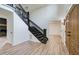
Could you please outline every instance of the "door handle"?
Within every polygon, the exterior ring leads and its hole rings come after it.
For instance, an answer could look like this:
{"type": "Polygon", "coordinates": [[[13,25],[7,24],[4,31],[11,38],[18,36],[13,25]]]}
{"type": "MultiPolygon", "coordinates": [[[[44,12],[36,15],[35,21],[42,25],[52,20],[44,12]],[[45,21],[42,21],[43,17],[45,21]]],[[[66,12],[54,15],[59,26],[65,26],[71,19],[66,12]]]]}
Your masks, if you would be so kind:
{"type": "Polygon", "coordinates": [[[69,30],[67,33],[71,33],[69,30]]]}
{"type": "Polygon", "coordinates": [[[71,36],[69,33],[67,36],[71,36]]]}

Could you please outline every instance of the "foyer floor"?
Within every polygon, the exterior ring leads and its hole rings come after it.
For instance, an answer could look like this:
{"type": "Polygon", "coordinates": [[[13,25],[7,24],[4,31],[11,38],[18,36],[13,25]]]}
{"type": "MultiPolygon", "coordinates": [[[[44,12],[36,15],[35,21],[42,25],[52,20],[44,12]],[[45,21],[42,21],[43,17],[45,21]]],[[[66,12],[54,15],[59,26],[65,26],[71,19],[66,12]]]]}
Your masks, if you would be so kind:
{"type": "Polygon", "coordinates": [[[15,46],[12,46],[8,45],[7,47],[7,45],[5,46],[9,49],[4,49],[3,47],[0,51],[0,55],[68,55],[69,54],[66,47],[62,41],[61,37],[58,35],[54,35],[49,37],[49,42],[48,40],[47,44],[37,43],[39,42],[27,41],[22,43],[15,46]]]}
{"type": "Polygon", "coordinates": [[[0,36],[0,48],[4,46],[3,45],[6,43],[10,43],[9,42],[6,36],[2,36],[1,38],[0,36]]]}

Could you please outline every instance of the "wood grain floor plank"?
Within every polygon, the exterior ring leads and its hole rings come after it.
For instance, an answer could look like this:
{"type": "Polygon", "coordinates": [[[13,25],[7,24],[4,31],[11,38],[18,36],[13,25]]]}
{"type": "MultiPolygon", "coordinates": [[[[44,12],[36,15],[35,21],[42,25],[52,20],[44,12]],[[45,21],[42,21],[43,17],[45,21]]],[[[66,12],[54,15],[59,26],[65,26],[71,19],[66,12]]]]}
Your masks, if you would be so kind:
{"type": "MultiPolygon", "coordinates": [[[[68,55],[69,54],[67,49],[63,42],[62,43],[62,38],[58,35],[52,35],[48,37],[50,38],[49,39],[47,43],[47,44],[38,43],[38,42],[27,41],[22,43],[15,46],[10,47],[10,48],[5,50],[5,49],[0,50],[0,54],[3,55],[66,55],[67,54],[68,55]]],[[[9,47],[9,46],[8,45],[8,47],[9,47]]]]}

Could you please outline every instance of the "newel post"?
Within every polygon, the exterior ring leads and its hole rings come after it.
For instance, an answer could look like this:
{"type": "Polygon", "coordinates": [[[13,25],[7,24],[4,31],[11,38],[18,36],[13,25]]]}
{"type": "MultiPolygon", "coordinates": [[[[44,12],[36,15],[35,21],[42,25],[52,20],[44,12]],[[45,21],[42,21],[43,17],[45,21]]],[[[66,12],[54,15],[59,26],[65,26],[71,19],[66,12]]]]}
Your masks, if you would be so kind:
{"type": "Polygon", "coordinates": [[[46,34],[46,29],[44,29],[44,36],[46,36],[47,32],[46,34]]]}
{"type": "Polygon", "coordinates": [[[29,16],[29,12],[27,12],[27,16],[28,22],[28,27],[30,27],[30,23],[29,16]]]}

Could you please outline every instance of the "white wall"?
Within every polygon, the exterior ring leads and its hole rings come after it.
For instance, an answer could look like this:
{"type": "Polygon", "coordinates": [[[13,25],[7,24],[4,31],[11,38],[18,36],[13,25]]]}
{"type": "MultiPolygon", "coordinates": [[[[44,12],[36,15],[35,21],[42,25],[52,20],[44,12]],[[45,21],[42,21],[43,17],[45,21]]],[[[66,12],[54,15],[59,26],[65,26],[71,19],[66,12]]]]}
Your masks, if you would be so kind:
{"type": "Polygon", "coordinates": [[[25,41],[28,41],[29,39],[28,27],[21,19],[15,12],[14,15],[14,32],[13,45],[15,45],[21,43],[25,41]]]}
{"type": "Polygon", "coordinates": [[[2,18],[6,18],[7,20],[7,38],[12,44],[13,38],[13,13],[7,10],[0,8],[0,17],[2,18]]]}

